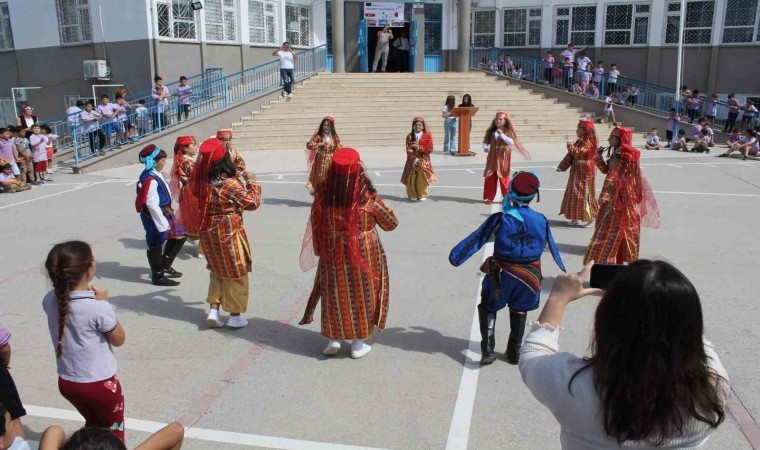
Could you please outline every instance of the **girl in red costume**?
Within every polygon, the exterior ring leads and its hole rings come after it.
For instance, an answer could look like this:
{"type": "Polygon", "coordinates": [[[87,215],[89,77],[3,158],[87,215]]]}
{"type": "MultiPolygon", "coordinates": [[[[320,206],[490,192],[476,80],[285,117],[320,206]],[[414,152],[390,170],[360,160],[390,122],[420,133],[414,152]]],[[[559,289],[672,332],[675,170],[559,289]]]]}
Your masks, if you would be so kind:
{"type": "Polygon", "coordinates": [[[530,155],[520,142],[507,113],[499,111],[496,115],[491,125],[486,132],[483,142],[483,149],[488,155],[484,175],[484,187],[483,198],[488,205],[492,204],[496,194],[496,185],[498,180],[503,197],[507,195],[510,177],[511,159],[512,149],[516,150],[526,159],[530,159],[530,155]]]}
{"type": "Polygon", "coordinates": [[[415,200],[422,201],[426,200],[429,194],[428,189],[429,184],[439,181],[431,165],[430,155],[433,150],[433,141],[432,136],[422,116],[413,118],[412,131],[406,136],[406,148],[407,160],[402,174],[401,181],[406,187],[407,195],[410,200],[415,200]]]}
{"type": "Polygon", "coordinates": [[[598,142],[593,122],[583,117],[579,122],[576,133],[578,138],[574,143],[567,142],[568,152],[557,168],[558,173],[570,169],[567,185],[559,214],[564,214],[572,226],[577,225],[582,221],[587,222],[584,227],[589,228],[593,226],[599,208],[595,193],[595,177],[596,169],[594,158],[598,151],[598,142]]]}

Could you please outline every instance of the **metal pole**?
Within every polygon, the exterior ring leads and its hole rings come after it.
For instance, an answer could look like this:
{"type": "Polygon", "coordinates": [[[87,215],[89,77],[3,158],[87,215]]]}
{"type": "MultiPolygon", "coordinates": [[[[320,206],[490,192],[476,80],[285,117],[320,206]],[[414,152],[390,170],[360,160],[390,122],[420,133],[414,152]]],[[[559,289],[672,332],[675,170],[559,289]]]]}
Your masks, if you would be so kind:
{"type": "MultiPolygon", "coordinates": [[[[686,0],[681,0],[680,5],[679,34],[677,61],[677,71],[676,86],[675,103],[674,107],[676,112],[676,118],[680,115],[681,94],[682,72],[683,50],[684,28],[685,22],[686,0]]],[[[676,121],[673,128],[673,139],[677,139],[679,123],[676,121]]]]}
{"type": "Polygon", "coordinates": [[[459,0],[458,5],[459,6],[458,11],[458,63],[456,69],[459,72],[468,72],[469,70],[470,43],[471,0],[459,0]]]}
{"type": "Polygon", "coordinates": [[[333,0],[331,5],[333,54],[333,73],[344,73],[346,68],[344,42],[345,38],[344,25],[345,18],[344,5],[344,0],[333,0]]]}

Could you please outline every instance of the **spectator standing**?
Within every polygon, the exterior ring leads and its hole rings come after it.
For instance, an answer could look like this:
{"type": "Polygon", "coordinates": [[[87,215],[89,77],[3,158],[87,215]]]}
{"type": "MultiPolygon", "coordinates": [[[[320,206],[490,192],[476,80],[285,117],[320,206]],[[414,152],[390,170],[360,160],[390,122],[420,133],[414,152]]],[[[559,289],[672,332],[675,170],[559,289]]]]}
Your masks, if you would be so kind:
{"type": "Polygon", "coordinates": [[[188,84],[188,80],[186,76],[181,76],[179,79],[179,85],[175,90],[175,94],[178,98],[177,111],[177,123],[183,120],[183,116],[185,121],[189,119],[191,104],[192,87],[188,84]]]}
{"type": "Polygon", "coordinates": [[[608,90],[613,93],[617,93],[618,91],[617,85],[618,77],[622,76],[616,65],[617,64],[612,63],[608,72],[607,89],[608,90]]]}
{"type": "Polygon", "coordinates": [[[77,100],[76,104],[68,108],[66,112],[67,116],[67,120],[69,124],[70,130],[73,132],[79,132],[78,128],[81,122],[81,113],[83,109],[84,103],[82,100],[77,100]]]}
{"type": "Polygon", "coordinates": [[[393,46],[398,53],[398,72],[408,72],[409,68],[410,44],[405,30],[401,35],[401,36],[394,41],[393,46]]]}
{"type": "Polygon", "coordinates": [[[14,431],[16,435],[23,437],[24,433],[20,419],[27,414],[23,406],[14,381],[10,373],[12,350],[10,342],[11,335],[10,331],[0,324],[0,403],[7,411],[9,417],[4,417],[2,421],[6,426],[6,433],[10,428],[14,431]]]}
{"type": "Polygon", "coordinates": [[[673,131],[680,121],[681,116],[677,114],[675,108],[671,108],[669,113],[669,117],[666,123],[666,139],[668,142],[668,146],[672,146],[673,136],[673,131]]]}
{"type": "Polygon", "coordinates": [[[585,51],[580,51],[578,54],[577,64],[578,66],[578,76],[583,95],[585,95],[588,91],[588,87],[591,80],[591,75],[592,63],[591,59],[587,57],[585,51]]]}
{"type": "Polygon", "coordinates": [[[54,142],[58,140],[59,136],[52,133],[52,129],[46,124],[40,126],[42,134],[49,140],[46,145],[47,167],[47,173],[51,175],[54,161],[54,154],[58,152],[54,142]]]}
{"type": "Polygon", "coordinates": [[[133,143],[139,141],[134,135],[135,131],[133,115],[130,112],[134,105],[129,104],[124,98],[122,94],[116,94],[115,97],[116,103],[115,108],[118,108],[117,115],[117,119],[122,130],[121,141],[122,145],[127,144],[130,139],[133,143]]]}
{"type": "Polygon", "coordinates": [[[569,42],[566,49],[561,52],[561,58],[564,62],[564,58],[568,58],[572,64],[575,62],[576,53],[583,51],[585,51],[586,47],[579,49],[575,49],[574,44],[569,42]]]}
{"type": "Polygon", "coordinates": [[[562,71],[563,69],[564,87],[565,90],[572,91],[573,77],[573,70],[574,66],[572,60],[568,57],[563,57],[563,64],[562,71]]]}
{"type": "Polygon", "coordinates": [[[105,147],[111,147],[111,136],[114,131],[117,133],[117,145],[118,143],[118,135],[122,134],[119,125],[115,120],[117,116],[117,110],[112,103],[111,103],[107,94],[103,94],[100,98],[100,103],[97,108],[98,113],[101,115],[100,122],[102,126],[102,130],[105,136],[105,147]]]}
{"type": "Polygon", "coordinates": [[[709,101],[705,117],[711,126],[713,126],[717,115],[718,107],[720,103],[718,94],[712,94],[710,101],[709,101]]]}
{"type": "Polygon", "coordinates": [[[21,127],[26,130],[28,135],[31,131],[31,126],[39,122],[37,116],[33,115],[34,108],[30,104],[25,104],[22,108],[22,114],[16,118],[16,126],[21,127]]]}
{"type": "Polygon", "coordinates": [[[695,121],[699,115],[701,103],[699,96],[700,91],[695,89],[686,99],[686,108],[690,123],[693,123],[694,119],[695,121]]]}
{"type": "Polygon", "coordinates": [[[749,98],[748,98],[742,108],[742,112],[741,127],[748,130],[752,129],[752,123],[754,119],[758,112],[758,110],[749,98]]]}
{"type": "Polygon", "coordinates": [[[597,87],[597,89],[601,89],[602,79],[603,81],[604,69],[602,61],[598,61],[596,66],[593,70],[593,85],[597,87]]]}
{"type": "MultiPolygon", "coordinates": [[[[295,63],[298,59],[298,55],[295,54],[291,48],[289,42],[284,42],[281,48],[273,52],[272,55],[280,58],[280,73],[283,85],[283,89],[282,96],[293,97],[292,93],[294,80],[294,71],[295,63]]],[[[386,59],[383,63],[383,70],[387,61],[387,51],[386,54],[386,59]]],[[[375,65],[378,63],[375,60],[375,65]]]]}
{"type": "Polygon", "coordinates": [[[441,115],[444,120],[444,133],[443,154],[449,154],[453,155],[456,154],[458,148],[457,135],[457,117],[451,117],[451,112],[455,107],[455,97],[450,95],[447,98],[442,111],[441,115]]]}
{"type": "Polygon", "coordinates": [[[728,95],[727,103],[728,113],[726,123],[724,127],[723,132],[728,132],[734,128],[738,117],[741,104],[738,101],[733,93],[728,95]]]}
{"type": "Polygon", "coordinates": [[[628,102],[631,107],[635,107],[637,103],[637,99],[639,94],[639,89],[635,86],[629,83],[626,88],[627,93],[627,97],[626,101],[628,102]]]}
{"type": "Polygon", "coordinates": [[[614,111],[613,107],[614,103],[612,96],[612,91],[607,91],[605,95],[605,104],[604,111],[608,125],[610,128],[615,121],[614,111]]]}
{"type": "Polygon", "coordinates": [[[553,84],[553,75],[552,71],[555,63],[555,59],[551,51],[547,51],[545,56],[542,60],[543,70],[544,84],[549,85],[553,84]]]}
{"type": "Polygon", "coordinates": [[[155,105],[153,127],[154,131],[160,130],[169,126],[170,124],[169,117],[165,112],[170,108],[169,101],[171,95],[167,92],[165,86],[156,86],[156,94],[154,95],[155,105]]]}
{"type": "Polygon", "coordinates": [[[41,127],[37,124],[32,125],[32,134],[29,138],[30,146],[32,150],[34,165],[35,179],[39,181],[42,184],[53,180],[47,177],[47,152],[46,148],[49,141],[47,137],[41,133],[41,127]]]}
{"type": "Polygon", "coordinates": [[[91,155],[96,155],[96,150],[95,149],[97,144],[98,150],[97,154],[104,155],[103,149],[105,145],[105,136],[99,125],[99,120],[102,115],[93,109],[94,105],[93,102],[88,100],[84,106],[84,110],[80,115],[84,132],[87,133],[91,155]]]}
{"type": "Polygon", "coordinates": [[[393,33],[391,29],[388,25],[385,25],[382,30],[377,31],[377,43],[375,51],[372,72],[377,72],[378,64],[382,58],[381,70],[380,71],[385,73],[390,46],[390,42],[393,38],[393,33]]]}
{"type": "Polygon", "coordinates": [[[34,173],[32,152],[27,137],[27,131],[26,131],[20,127],[15,127],[16,133],[14,141],[18,156],[17,162],[21,173],[19,177],[20,181],[34,185],[38,184],[35,180],[34,173]]]}
{"type": "Polygon", "coordinates": [[[12,132],[9,128],[0,128],[0,163],[5,164],[11,165],[13,176],[20,176],[20,170],[17,161],[17,150],[13,139],[12,132]]]}
{"type": "Polygon", "coordinates": [[[138,101],[138,105],[135,110],[135,114],[137,130],[137,135],[136,140],[148,133],[150,126],[150,121],[148,108],[145,107],[145,99],[141,99],[138,101]]]}

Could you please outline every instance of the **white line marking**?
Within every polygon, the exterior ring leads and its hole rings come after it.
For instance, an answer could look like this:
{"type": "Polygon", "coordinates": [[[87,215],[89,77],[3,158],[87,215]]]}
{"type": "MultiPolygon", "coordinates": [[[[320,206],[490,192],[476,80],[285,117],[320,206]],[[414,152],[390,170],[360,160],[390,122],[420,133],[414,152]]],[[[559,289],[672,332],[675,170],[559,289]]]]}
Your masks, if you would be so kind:
{"type": "Polygon", "coordinates": [[[277,180],[282,180],[284,177],[284,175],[282,174],[278,174],[277,176],[277,180]]]}
{"type": "MultiPolygon", "coordinates": [[[[138,180],[134,180],[127,182],[127,186],[132,186],[136,184],[138,180]]],[[[123,179],[122,181],[124,181],[123,179]]]]}
{"type": "Polygon", "coordinates": [[[377,176],[381,176],[381,172],[377,171],[376,171],[373,173],[377,176]]]}
{"type": "Polygon", "coordinates": [[[718,166],[714,164],[705,164],[707,163],[703,164],[703,165],[715,168],[719,167],[718,166]]]}
{"type": "MultiPolygon", "coordinates": [[[[476,355],[480,355],[480,336],[478,312],[475,307],[470,333],[469,345],[466,353],[466,357],[446,445],[446,450],[467,450],[471,423],[477,390],[480,367],[479,359],[475,360],[476,355]]],[[[483,261],[493,253],[494,242],[488,242],[483,249],[483,261]]],[[[491,214],[499,211],[502,202],[495,201],[491,208],[491,214]]],[[[475,306],[480,302],[480,289],[482,275],[479,279],[475,306]]]]}
{"type": "MultiPolygon", "coordinates": [[[[15,203],[10,204],[8,205],[0,206],[0,210],[5,209],[40,200],[52,197],[71,192],[78,190],[81,187],[77,187],[70,189],[50,194],[43,196],[30,199],[15,203]]],[[[101,184],[107,183],[109,181],[103,181],[101,182],[92,183],[86,184],[85,182],[86,187],[89,187],[101,184]]]]}
{"type": "Polygon", "coordinates": [[[466,171],[472,174],[473,174],[477,173],[471,169],[466,169],[466,171]]]}
{"type": "Polygon", "coordinates": [[[680,169],[682,169],[682,166],[677,165],[673,164],[668,164],[668,166],[673,167],[680,169]]]}
{"type": "MultiPolygon", "coordinates": [[[[326,443],[311,441],[232,432],[191,427],[185,430],[185,438],[202,440],[211,442],[235,444],[256,447],[283,449],[336,450],[381,450],[376,448],[326,443]]],[[[76,411],[30,405],[24,405],[28,415],[43,418],[84,422],[84,418],[76,411]]],[[[149,433],[153,433],[166,426],[166,423],[136,419],[125,418],[125,429],[149,433]]]]}

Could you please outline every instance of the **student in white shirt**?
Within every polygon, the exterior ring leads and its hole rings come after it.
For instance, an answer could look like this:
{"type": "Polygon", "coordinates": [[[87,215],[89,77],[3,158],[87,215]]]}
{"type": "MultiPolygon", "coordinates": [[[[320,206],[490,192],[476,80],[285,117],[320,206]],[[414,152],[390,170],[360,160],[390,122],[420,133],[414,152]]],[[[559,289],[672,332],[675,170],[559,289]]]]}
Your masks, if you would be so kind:
{"type": "Polygon", "coordinates": [[[688,151],[687,144],[685,136],[686,134],[685,130],[681,128],[678,131],[677,138],[672,141],[671,146],[671,150],[682,151],[688,151]]]}
{"type": "Polygon", "coordinates": [[[401,36],[394,41],[393,46],[397,53],[398,71],[401,72],[408,72],[409,69],[410,45],[406,32],[402,32],[401,36]]]}
{"type": "Polygon", "coordinates": [[[718,155],[718,157],[727,157],[735,151],[742,153],[742,160],[746,160],[750,156],[757,156],[760,151],[760,145],[758,142],[758,138],[756,134],[753,130],[745,130],[745,136],[744,143],[736,144],[727,150],[724,154],[718,155]]]}
{"type": "Polygon", "coordinates": [[[377,32],[377,43],[375,51],[372,72],[377,72],[378,64],[382,58],[381,72],[385,72],[386,70],[388,56],[390,48],[390,42],[393,38],[393,33],[391,29],[388,25],[385,25],[382,30],[377,32]]]}
{"type": "Polygon", "coordinates": [[[617,87],[618,77],[622,75],[617,68],[616,64],[612,63],[610,67],[608,74],[608,78],[607,82],[608,86],[608,90],[612,91],[613,93],[617,92],[617,87]]]}
{"type": "Polygon", "coordinates": [[[281,48],[273,52],[272,55],[280,57],[280,73],[283,85],[283,89],[282,96],[292,97],[293,96],[292,92],[295,79],[294,78],[294,71],[295,63],[299,58],[293,51],[290,46],[289,42],[284,42],[281,48]]]}
{"type": "Polygon", "coordinates": [[[658,135],[658,132],[657,128],[652,128],[646,138],[646,142],[645,147],[648,150],[660,150],[660,139],[658,135]]]}
{"type": "Polygon", "coordinates": [[[575,49],[573,43],[569,43],[564,51],[561,52],[561,56],[560,60],[564,60],[565,57],[569,58],[570,62],[574,63],[575,59],[576,53],[583,51],[587,48],[586,47],[579,49],[575,49]]]}
{"type": "Polygon", "coordinates": [[[613,106],[614,102],[612,96],[612,91],[607,91],[605,95],[605,104],[604,111],[608,125],[610,128],[613,122],[614,124],[615,120],[613,106]]]}

